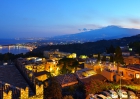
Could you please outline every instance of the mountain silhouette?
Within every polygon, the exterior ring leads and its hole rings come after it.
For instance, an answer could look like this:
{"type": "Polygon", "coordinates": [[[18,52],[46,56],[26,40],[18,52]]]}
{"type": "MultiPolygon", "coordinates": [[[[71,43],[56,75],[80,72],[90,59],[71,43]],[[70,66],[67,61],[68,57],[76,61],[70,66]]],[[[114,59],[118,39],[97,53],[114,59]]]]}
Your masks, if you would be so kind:
{"type": "Polygon", "coordinates": [[[77,33],[75,34],[64,35],[55,37],[52,38],[56,40],[56,39],[65,40],[75,40],[90,41],[95,41],[104,39],[108,40],[111,39],[115,39],[125,37],[132,36],[138,34],[140,34],[140,29],[126,28],[125,28],[118,26],[113,25],[105,27],[102,28],[89,31],[77,33]]]}

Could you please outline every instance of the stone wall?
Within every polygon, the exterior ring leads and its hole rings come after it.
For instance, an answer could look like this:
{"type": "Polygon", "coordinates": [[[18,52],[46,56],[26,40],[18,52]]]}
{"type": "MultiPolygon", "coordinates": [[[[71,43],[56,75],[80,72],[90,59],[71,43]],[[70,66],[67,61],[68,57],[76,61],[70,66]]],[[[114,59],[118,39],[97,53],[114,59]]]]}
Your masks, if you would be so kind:
{"type": "Polygon", "coordinates": [[[6,84],[7,84],[7,83],[3,86],[2,90],[3,88],[2,99],[43,99],[43,95],[44,97],[43,92],[44,90],[43,85],[38,86],[40,85],[36,85],[36,94],[33,96],[29,96],[29,89],[27,86],[25,89],[19,88],[21,89],[17,88],[18,91],[19,89],[19,95],[20,93],[19,97],[17,94],[15,94],[14,90],[17,90],[15,88],[17,87],[13,87],[8,90],[6,89],[8,88],[6,84]],[[12,98],[13,97],[15,98],[12,98]]]}

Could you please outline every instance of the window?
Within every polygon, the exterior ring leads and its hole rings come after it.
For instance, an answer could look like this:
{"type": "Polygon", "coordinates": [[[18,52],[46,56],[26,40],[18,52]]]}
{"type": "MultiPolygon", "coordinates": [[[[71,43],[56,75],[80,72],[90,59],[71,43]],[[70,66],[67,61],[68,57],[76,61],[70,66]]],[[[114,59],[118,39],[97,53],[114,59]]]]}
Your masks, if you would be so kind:
{"type": "Polygon", "coordinates": [[[140,74],[138,72],[136,75],[137,80],[139,77],[140,79],[140,74]]]}

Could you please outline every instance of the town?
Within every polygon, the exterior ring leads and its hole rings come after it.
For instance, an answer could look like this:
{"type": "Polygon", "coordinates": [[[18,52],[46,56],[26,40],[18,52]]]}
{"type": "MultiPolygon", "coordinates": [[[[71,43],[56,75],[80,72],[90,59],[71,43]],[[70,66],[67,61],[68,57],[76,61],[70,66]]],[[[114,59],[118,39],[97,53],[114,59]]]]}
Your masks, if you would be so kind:
{"type": "Polygon", "coordinates": [[[69,0],[1,0],[0,3],[0,99],[140,99],[140,12],[139,8],[140,4],[140,0],[69,0]]]}
{"type": "Polygon", "coordinates": [[[85,55],[81,55],[79,56],[75,53],[60,52],[59,49],[53,49],[48,51],[44,51],[43,54],[44,57],[27,57],[25,58],[19,57],[15,59],[14,63],[8,63],[4,62],[3,65],[1,62],[0,68],[1,72],[0,73],[0,84],[1,88],[0,93],[0,99],[50,99],[48,98],[55,99],[94,99],[99,98],[103,95],[109,98],[106,99],[114,99],[119,98],[132,99],[130,97],[134,97],[133,99],[138,99],[140,95],[140,59],[139,54],[133,52],[133,49],[128,46],[118,47],[115,48],[111,45],[106,52],[99,54],[100,53],[94,54],[89,57],[85,55]]]}

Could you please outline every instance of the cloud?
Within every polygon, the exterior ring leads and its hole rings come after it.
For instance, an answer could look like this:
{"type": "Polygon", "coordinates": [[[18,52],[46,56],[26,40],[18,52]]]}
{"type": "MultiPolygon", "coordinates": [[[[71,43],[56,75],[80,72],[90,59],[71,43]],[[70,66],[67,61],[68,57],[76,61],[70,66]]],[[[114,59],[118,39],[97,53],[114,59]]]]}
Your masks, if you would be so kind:
{"type": "Polygon", "coordinates": [[[69,33],[69,34],[83,32],[89,31],[103,27],[101,25],[89,24],[83,24],[77,25],[79,24],[75,25],[56,25],[48,26],[44,27],[46,31],[50,31],[51,33],[51,31],[55,32],[56,30],[56,32],[69,33]]]}
{"type": "Polygon", "coordinates": [[[82,29],[85,33],[88,29],[85,28],[82,29]]]}
{"type": "Polygon", "coordinates": [[[80,28],[81,29],[77,29],[81,32],[91,31],[97,29],[104,27],[100,25],[90,24],[86,24],[84,25],[83,25],[76,26],[80,28]]]}
{"type": "Polygon", "coordinates": [[[79,29],[77,30],[81,31],[83,30],[79,29]]]}
{"type": "Polygon", "coordinates": [[[109,18],[107,19],[108,25],[115,25],[127,28],[133,28],[140,29],[140,24],[139,26],[140,22],[140,18],[128,17],[123,17],[121,18],[109,18]]]}
{"type": "Polygon", "coordinates": [[[94,24],[85,24],[84,26],[91,29],[97,29],[103,27],[102,25],[94,24]]]}
{"type": "Polygon", "coordinates": [[[128,21],[133,24],[137,24],[135,25],[140,24],[140,19],[134,18],[129,18],[128,21]]]}

